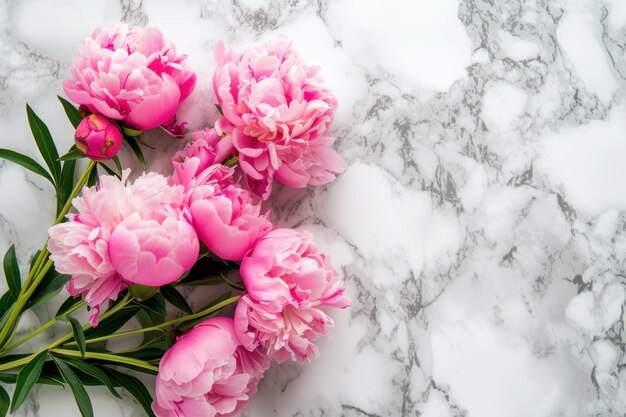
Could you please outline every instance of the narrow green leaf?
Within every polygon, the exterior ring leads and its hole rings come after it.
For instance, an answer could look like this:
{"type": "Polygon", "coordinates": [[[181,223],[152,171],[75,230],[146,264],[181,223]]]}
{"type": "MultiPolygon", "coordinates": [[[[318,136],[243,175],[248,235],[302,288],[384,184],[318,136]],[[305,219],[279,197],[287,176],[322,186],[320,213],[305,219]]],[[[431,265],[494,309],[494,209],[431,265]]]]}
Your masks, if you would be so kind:
{"type": "Polygon", "coordinates": [[[104,322],[100,323],[98,327],[89,329],[84,332],[86,339],[90,339],[112,334],[121,328],[129,320],[134,317],[141,308],[139,305],[133,304],[129,304],[118,311],[109,317],[104,322]]]}
{"type": "Polygon", "coordinates": [[[79,350],[84,358],[86,348],[86,342],[84,333],[81,324],[76,318],[72,317],[67,317],[71,325],[73,333],[74,338],[77,344],[79,350]]]}
{"type": "Polygon", "coordinates": [[[82,301],[82,297],[72,297],[70,296],[65,300],[59,308],[55,316],[56,317],[65,315],[71,308],[82,301]]]}
{"type": "Polygon", "coordinates": [[[28,120],[32,133],[38,148],[51,173],[56,185],[59,183],[61,172],[61,163],[57,160],[59,157],[58,152],[49,130],[43,121],[39,118],[27,103],[26,108],[28,120]]]}
{"type": "Polygon", "coordinates": [[[220,104],[216,103],[215,106],[217,110],[220,114],[221,115],[223,116],[223,112],[222,108],[220,104]]]}
{"type": "Polygon", "coordinates": [[[69,160],[63,163],[60,181],[57,190],[57,215],[59,214],[65,205],[70,196],[74,186],[74,179],[76,164],[77,162],[74,160],[69,160]]]}
{"type": "Polygon", "coordinates": [[[40,250],[36,250],[36,252],[31,256],[30,265],[29,271],[32,270],[41,252],[40,250]]]}
{"type": "Polygon", "coordinates": [[[68,161],[80,159],[85,157],[85,155],[73,145],[67,153],[62,156],[58,158],[58,161],[68,161]]]}
{"type": "Polygon", "coordinates": [[[63,360],[68,364],[73,367],[87,374],[92,376],[100,381],[108,388],[112,395],[118,398],[121,398],[120,394],[118,393],[109,377],[105,373],[104,371],[97,367],[89,363],[75,358],[69,357],[65,357],[63,360]]]}
{"type": "Polygon", "coordinates": [[[117,155],[112,158],[112,159],[120,175],[122,174],[123,170],[121,163],[118,156],[117,155]]]}
{"type": "Polygon", "coordinates": [[[14,413],[21,405],[27,397],[32,388],[39,378],[44,363],[47,357],[47,352],[43,351],[36,356],[22,368],[17,377],[16,385],[12,400],[11,409],[11,413],[14,413]]]}
{"type": "Polygon", "coordinates": [[[143,169],[145,170],[146,167],[145,160],[143,153],[139,145],[135,139],[135,138],[128,136],[126,136],[126,140],[129,146],[143,169]]]}
{"type": "Polygon", "coordinates": [[[62,359],[52,356],[52,358],[55,362],[60,373],[72,392],[82,416],[85,417],[93,417],[93,408],[90,399],[81,382],[76,375],[66,363],[62,359]]]}
{"type": "Polygon", "coordinates": [[[28,310],[47,301],[57,295],[67,283],[71,277],[70,275],[62,274],[58,273],[54,268],[51,268],[42,281],[42,283],[34,292],[26,306],[28,310]]]}
{"type": "Polygon", "coordinates": [[[134,397],[143,408],[146,413],[149,417],[156,417],[151,408],[152,400],[151,395],[140,380],[134,376],[128,375],[112,369],[106,368],[107,373],[114,384],[123,388],[134,397]]]}
{"type": "Polygon", "coordinates": [[[14,151],[8,149],[0,148],[0,157],[9,161],[16,163],[25,168],[45,178],[49,181],[54,185],[54,180],[45,168],[44,168],[37,162],[33,159],[27,156],[14,151]]]}
{"type": "Polygon", "coordinates": [[[74,128],[76,128],[80,122],[84,117],[75,106],[65,99],[59,96],[57,96],[62,105],[67,116],[74,128]]]}
{"type": "Polygon", "coordinates": [[[164,319],[167,313],[166,314],[165,300],[162,294],[157,293],[148,299],[139,303],[138,304],[145,310],[149,313],[154,316],[158,319],[164,319]]]}
{"type": "Polygon", "coordinates": [[[171,285],[163,286],[160,290],[164,297],[168,302],[176,307],[185,313],[192,314],[193,312],[183,296],[171,285]]]}
{"type": "MultiPolygon", "coordinates": [[[[15,302],[15,298],[12,293],[8,290],[0,297],[0,318],[4,316],[5,314],[15,302]]],[[[0,328],[4,325],[0,323],[0,328]]]]}
{"type": "Polygon", "coordinates": [[[1,386],[0,387],[0,417],[5,417],[7,414],[9,407],[10,402],[10,398],[8,394],[5,389],[1,386]]]}
{"type": "Polygon", "coordinates": [[[97,184],[99,179],[97,169],[97,164],[91,171],[87,181],[87,186],[90,187],[91,187],[97,184]]]}
{"type": "Polygon", "coordinates": [[[135,139],[139,145],[144,146],[152,150],[153,150],[156,148],[148,144],[139,136],[138,135],[135,139]]]}
{"type": "Polygon", "coordinates": [[[5,277],[10,291],[13,295],[16,300],[20,294],[21,288],[21,279],[18,265],[14,245],[11,245],[4,256],[3,265],[5,277]]]}
{"type": "Polygon", "coordinates": [[[109,175],[114,176],[118,178],[121,178],[120,175],[103,163],[99,163],[98,165],[104,169],[109,175]]]}
{"type": "MultiPolygon", "coordinates": [[[[5,373],[0,372],[0,381],[9,384],[15,384],[17,380],[17,374],[5,373]]],[[[39,384],[63,386],[61,383],[54,379],[46,376],[41,375],[38,379],[36,383],[39,384]]]]}

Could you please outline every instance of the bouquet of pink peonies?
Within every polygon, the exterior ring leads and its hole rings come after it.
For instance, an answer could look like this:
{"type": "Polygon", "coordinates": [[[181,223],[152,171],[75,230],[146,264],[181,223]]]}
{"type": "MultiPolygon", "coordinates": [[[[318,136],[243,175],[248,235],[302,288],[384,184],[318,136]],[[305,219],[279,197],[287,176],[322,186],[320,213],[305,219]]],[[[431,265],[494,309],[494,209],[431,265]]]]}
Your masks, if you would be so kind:
{"type": "Polygon", "coordinates": [[[175,119],[179,104],[189,96],[197,81],[184,56],[154,28],[141,29],[119,24],[98,29],[83,42],[63,88],[70,101],[59,98],[75,131],[75,145],[60,157],[47,126],[27,105],[28,121],[45,166],[29,156],[1,148],[0,155],[49,180],[57,194],[57,216],[44,247],[32,256],[29,272],[23,280],[13,245],[7,251],[3,264],[8,289],[0,299],[0,382],[13,386],[12,396],[0,385],[0,417],[19,408],[35,384],[68,385],[83,416],[93,416],[93,408],[84,386],[103,385],[117,398],[121,387],[135,397],[148,415],[162,417],[230,416],[244,408],[271,361],[297,360],[300,364],[319,353],[314,342],[334,325],[327,309],[349,307],[342,280],[305,230],[276,228],[261,205],[270,195],[274,179],[294,188],[328,183],[345,168],[343,160],[330,146],[334,140],[329,131],[337,101],[324,84],[318,67],[307,65],[284,38],[261,44],[242,53],[226,52],[222,43],[216,46],[217,68],[212,79],[220,116],[213,128],[188,133],[185,122],[175,119]],[[117,154],[125,145],[145,169],[143,130],[161,128],[185,145],[171,157],[171,175],[153,172],[134,173],[123,167],[117,154]],[[54,298],[65,286],[69,295],[52,319],[31,332],[17,332],[21,314],[54,298]],[[226,285],[230,289],[201,308],[192,309],[181,287],[226,285]],[[55,325],[68,333],[36,351],[24,350],[23,344],[55,325]],[[140,343],[131,349],[114,350],[109,340],[141,334],[140,343]],[[156,399],[135,375],[136,371],[156,375],[156,399]],[[90,159],[79,179],[75,180],[78,159],[90,159]],[[88,309],[89,319],[80,320],[82,308],[88,309]]]}

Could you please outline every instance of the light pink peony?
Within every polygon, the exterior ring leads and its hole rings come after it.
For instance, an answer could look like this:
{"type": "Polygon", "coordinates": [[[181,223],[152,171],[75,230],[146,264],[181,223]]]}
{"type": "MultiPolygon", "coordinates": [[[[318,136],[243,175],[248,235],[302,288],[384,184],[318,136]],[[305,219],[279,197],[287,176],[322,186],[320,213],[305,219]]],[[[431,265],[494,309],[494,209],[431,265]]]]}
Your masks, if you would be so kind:
{"type": "Polygon", "coordinates": [[[235,329],[239,339],[245,347],[251,350],[259,348],[265,349],[269,356],[281,362],[290,357],[302,362],[312,355],[316,356],[318,352],[314,342],[317,337],[327,334],[334,321],[325,312],[328,307],[347,308],[350,300],[344,295],[343,281],[332,267],[327,257],[312,244],[312,236],[308,232],[298,229],[275,229],[264,236],[242,261],[240,271],[246,290],[237,304],[235,315],[235,329]]]}
{"type": "Polygon", "coordinates": [[[249,192],[236,184],[231,184],[226,187],[215,188],[210,186],[197,187],[192,194],[189,205],[194,225],[200,239],[207,247],[211,251],[222,259],[238,261],[254,246],[258,239],[271,230],[273,226],[268,219],[268,214],[260,214],[261,208],[259,204],[255,204],[249,192]]]}
{"type": "Polygon", "coordinates": [[[199,252],[199,242],[195,231],[184,218],[176,216],[165,217],[162,221],[142,218],[140,212],[133,214],[116,226],[112,233],[109,243],[109,252],[112,264],[116,270],[126,281],[136,284],[155,287],[165,285],[175,281],[181,277],[183,273],[190,269],[197,259],[199,252]]]}
{"type": "Polygon", "coordinates": [[[188,333],[178,338],[177,342],[167,351],[160,362],[156,385],[156,395],[152,408],[157,417],[199,417],[232,416],[242,409],[256,391],[256,387],[264,372],[269,366],[269,360],[258,351],[249,352],[240,345],[234,333],[232,318],[217,317],[208,319],[194,328],[188,333]]]}
{"type": "Polygon", "coordinates": [[[63,80],[64,91],[72,101],[85,106],[91,111],[121,122],[132,128],[144,130],[173,122],[179,103],[187,97],[193,89],[196,79],[195,74],[187,69],[184,55],[177,55],[175,47],[170,43],[165,41],[161,32],[153,28],[142,29],[129,28],[124,23],[97,29],[80,47],[78,55],[71,67],[72,79],[63,80]]]}
{"type": "Polygon", "coordinates": [[[78,125],[75,132],[75,146],[85,156],[93,160],[107,160],[113,158],[117,153],[122,145],[123,139],[122,133],[117,125],[101,115],[91,114],[83,119],[78,125]]]}
{"type": "Polygon", "coordinates": [[[232,141],[239,154],[240,165],[253,192],[265,198],[270,194],[273,176],[291,187],[304,187],[308,184],[323,184],[330,181],[344,169],[344,163],[340,156],[329,147],[333,140],[326,130],[332,121],[337,103],[334,97],[324,84],[319,67],[306,65],[297,53],[291,49],[291,43],[283,37],[274,42],[266,42],[241,54],[225,53],[223,45],[219,44],[216,49],[217,68],[213,78],[213,87],[224,115],[215,125],[219,133],[232,133],[232,141]]]}
{"type": "MultiPolygon", "coordinates": [[[[68,222],[55,225],[49,229],[49,250],[57,271],[72,276],[67,288],[73,296],[81,295],[92,309],[91,321],[96,325],[101,305],[116,298],[130,283],[119,272],[128,273],[117,270],[111,257],[112,251],[110,244],[115,228],[134,215],[140,216],[143,222],[152,221],[162,224],[174,222],[179,228],[186,231],[182,233],[161,233],[175,241],[168,246],[159,239],[159,245],[148,247],[142,239],[142,252],[152,252],[159,260],[163,255],[163,248],[172,247],[178,253],[188,250],[191,254],[195,250],[197,255],[198,240],[190,236],[189,227],[179,226],[181,216],[185,215],[183,204],[183,188],[179,186],[169,186],[165,177],[152,173],[141,176],[130,185],[127,180],[131,170],[125,170],[121,180],[112,176],[102,175],[98,186],[83,188],[82,195],[71,202],[78,212],[68,216],[68,222]]],[[[128,221],[123,228],[132,230],[128,221]]],[[[185,258],[178,263],[188,265],[185,258]]],[[[155,276],[155,281],[162,278],[155,276]]],[[[176,260],[184,258],[176,256],[176,260]]]]}

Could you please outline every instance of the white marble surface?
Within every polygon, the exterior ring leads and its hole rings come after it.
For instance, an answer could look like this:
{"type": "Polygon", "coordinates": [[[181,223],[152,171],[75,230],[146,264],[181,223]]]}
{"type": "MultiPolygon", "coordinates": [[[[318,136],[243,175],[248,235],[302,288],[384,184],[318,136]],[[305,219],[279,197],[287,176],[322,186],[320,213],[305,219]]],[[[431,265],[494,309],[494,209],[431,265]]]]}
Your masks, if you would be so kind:
{"type": "MultiPolygon", "coordinates": [[[[303,191],[280,189],[275,203],[284,208],[274,215],[280,224],[310,228],[344,273],[355,307],[337,316],[334,340],[321,342],[321,357],[302,368],[289,365],[271,368],[245,415],[263,417],[382,416],[473,417],[622,416],[626,414],[626,334],[623,321],[626,292],[626,3],[622,0],[370,0],[280,0],[152,1],[4,0],[0,12],[0,146],[33,152],[23,108],[27,101],[48,121],[61,147],[70,146],[72,133],[55,99],[78,42],[97,25],[122,20],[132,24],[156,25],[184,51],[202,80],[183,112],[196,127],[215,120],[209,83],[213,43],[220,38],[233,47],[244,47],[258,39],[285,32],[309,60],[320,64],[341,105],[334,126],[339,151],[350,162],[347,171],[331,186],[303,191]]],[[[22,259],[40,245],[53,215],[52,192],[47,184],[13,165],[2,162],[0,172],[0,251],[14,241],[22,259]]],[[[44,387],[16,415],[34,417],[79,416],[69,392],[44,387]]],[[[142,411],[131,400],[115,401],[103,391],[92,390],[97,417],[140,417],[142,411]]]]}

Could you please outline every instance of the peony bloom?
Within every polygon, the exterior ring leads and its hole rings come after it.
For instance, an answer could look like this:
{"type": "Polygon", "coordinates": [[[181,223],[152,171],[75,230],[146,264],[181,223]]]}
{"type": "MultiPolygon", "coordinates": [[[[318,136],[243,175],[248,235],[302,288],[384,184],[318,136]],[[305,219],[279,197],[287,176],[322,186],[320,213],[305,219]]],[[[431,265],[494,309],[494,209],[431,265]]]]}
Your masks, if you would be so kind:
{"type": "Polygon", "coordinates": [[[294,187],[327,183],[344,169],[344,163],[340,156],[329,147],[333,140],[326,130],[333,119],[337,103],[334,97],[324,84],[319,67],[306,65],[297,53],[291,49],[291,43],[283,38],[274,42],[268,42],[247,50],[243,54],[225,53],[222,43],[216,49],[217,68],[213,78],[214,90],[224,115],[216,124],[217,132],[232,134],[232,142],[239,155],[239,162],[251,190],[264,198],[268,197],[274,176],[287,185],[294,187]]]}
{"type": "Polygon", "coordinates": [[[136,284],[155,287],[165,285],[175,281],[181,277],[183,273],[190,269],[197,259],[199,252],[199,242],[195,231],[185,219],[176,216],[166,217],[161,221],[143,218],[139,212],[133,214],[116,226],[111,235],[109,243],[109,251],[112,264],[116,270],[126,281],[136,284]]]}
{"type": "Polygon", "coordinates": [[[238,337],[244,346],[250,350],[261,348],[267,351],[268,355],[280,362],[290,357],[302,362],[312,355],[316,356],[319,352],[313,342],[318,336],[327,334],[334,321],[325,312],[328,307],[347,308],[350,302],[345,295],[342,280],[332,267],[327,257],[312,245],[312,237],[308,232],[297,229],[275,229],[261,238],[251,252],[242,260],[240,271],[246,290],[237,304],[235,315],[235,329],[238,337]]]}
{"type": "Polygon", "coordinates": [[[122,145],[123,137],[119,127],[108,119],[100,115],[92,114],[83,119],[76,128],[75,137],[75,144],[77,149],[87,157],[93,160],[107,160],[113,158],[117,153],[122,145]]]}
{"type": "Polygon", "coordinates": [[[207,247],[211,251],[222,259],[238,261],[253,247],[257,240],[271,230],[273,226],[268,219],[268,214],[260,214],[261,206],[254,203],[249,192],[236,184],[231,184],[226,187],[217,189],[209,186],[198,187],[192,194],[189,205],[194,225],[200,239],[207,247]]]}
{"type": "Polygon", "coordinates": [[[129,28],[124,23],[97,29],[80,47],[78,55],[71,67],[72,79],[63,80],[64,91],[72,101],[85,106],[91,111],[122,122],[126,126],[141,130],[149,129],[173,122],[178,105],[192,92],[196,79],[195,74],[187,69],[184,55],[177,55],[175,47],[170,43],[165,41],[161,32],[153,28],[142,29],[129,28]]]}
{"type": "Polygon", "coordinates": [[[234,333],[232,318],[217,317],[209,319],[198,325],[186,334],[178,338],[177,342],[167,351],[160,362],[156,385],[156,395],[152,408],[157,417],[196,417],[232,416],[241,410],[256,391],[256,387],[264,372],[269,366],[269,359],[259,352],[249,352],[240,345],[234,333]]]}
{"type": "MultiPolygon", "coordinates": [[[[189,264],[187,251],[197,257],[198,249],[197,237],[189,225],[181,226],[183,196],[183,188],[179,186],[169,186],[165,177],[152,173],[141,176],[130,185],[127,181],[130,171],[125,169],[121,180],[113,176],[102,175],[98,186],[83,189],[82,195],[71,201],[78,213],[68,215],[68,222],[57,224],[49,229],[49,250],[57,271],[72,276],[67,288],[73,296],[81,295],[92,309],[91,322],[96,325],[101,305],[116,298],[132,281],[126,279],[126,275],[132,279],[138,276],[146,276],[145,272],[137,270],[131,274],[124,260],[118,260],[110,242],[119,227],[118,235],[127,233],[131,236],[126,244],[128,251],[134,238],[138,243],[138,269],[155,267],[148,261],[153,260],[164,269],[160,272],[171,274],[177,269],[171,266],[172,261],[183,268],[189,264]],[[142,238],[143,231],[153,225],[152,221],[161,225],[164,229],[151,240],[142,238]],[[138,216],[141,221],[133,222],[138,216]],[[116,264],[123,267],[118,270],[116,264]]],[[[113,245],[121,245],[117,237],[113,245]]],[[[154,280],[162,280],[162,276],[155,276],[154,280]]]]}

